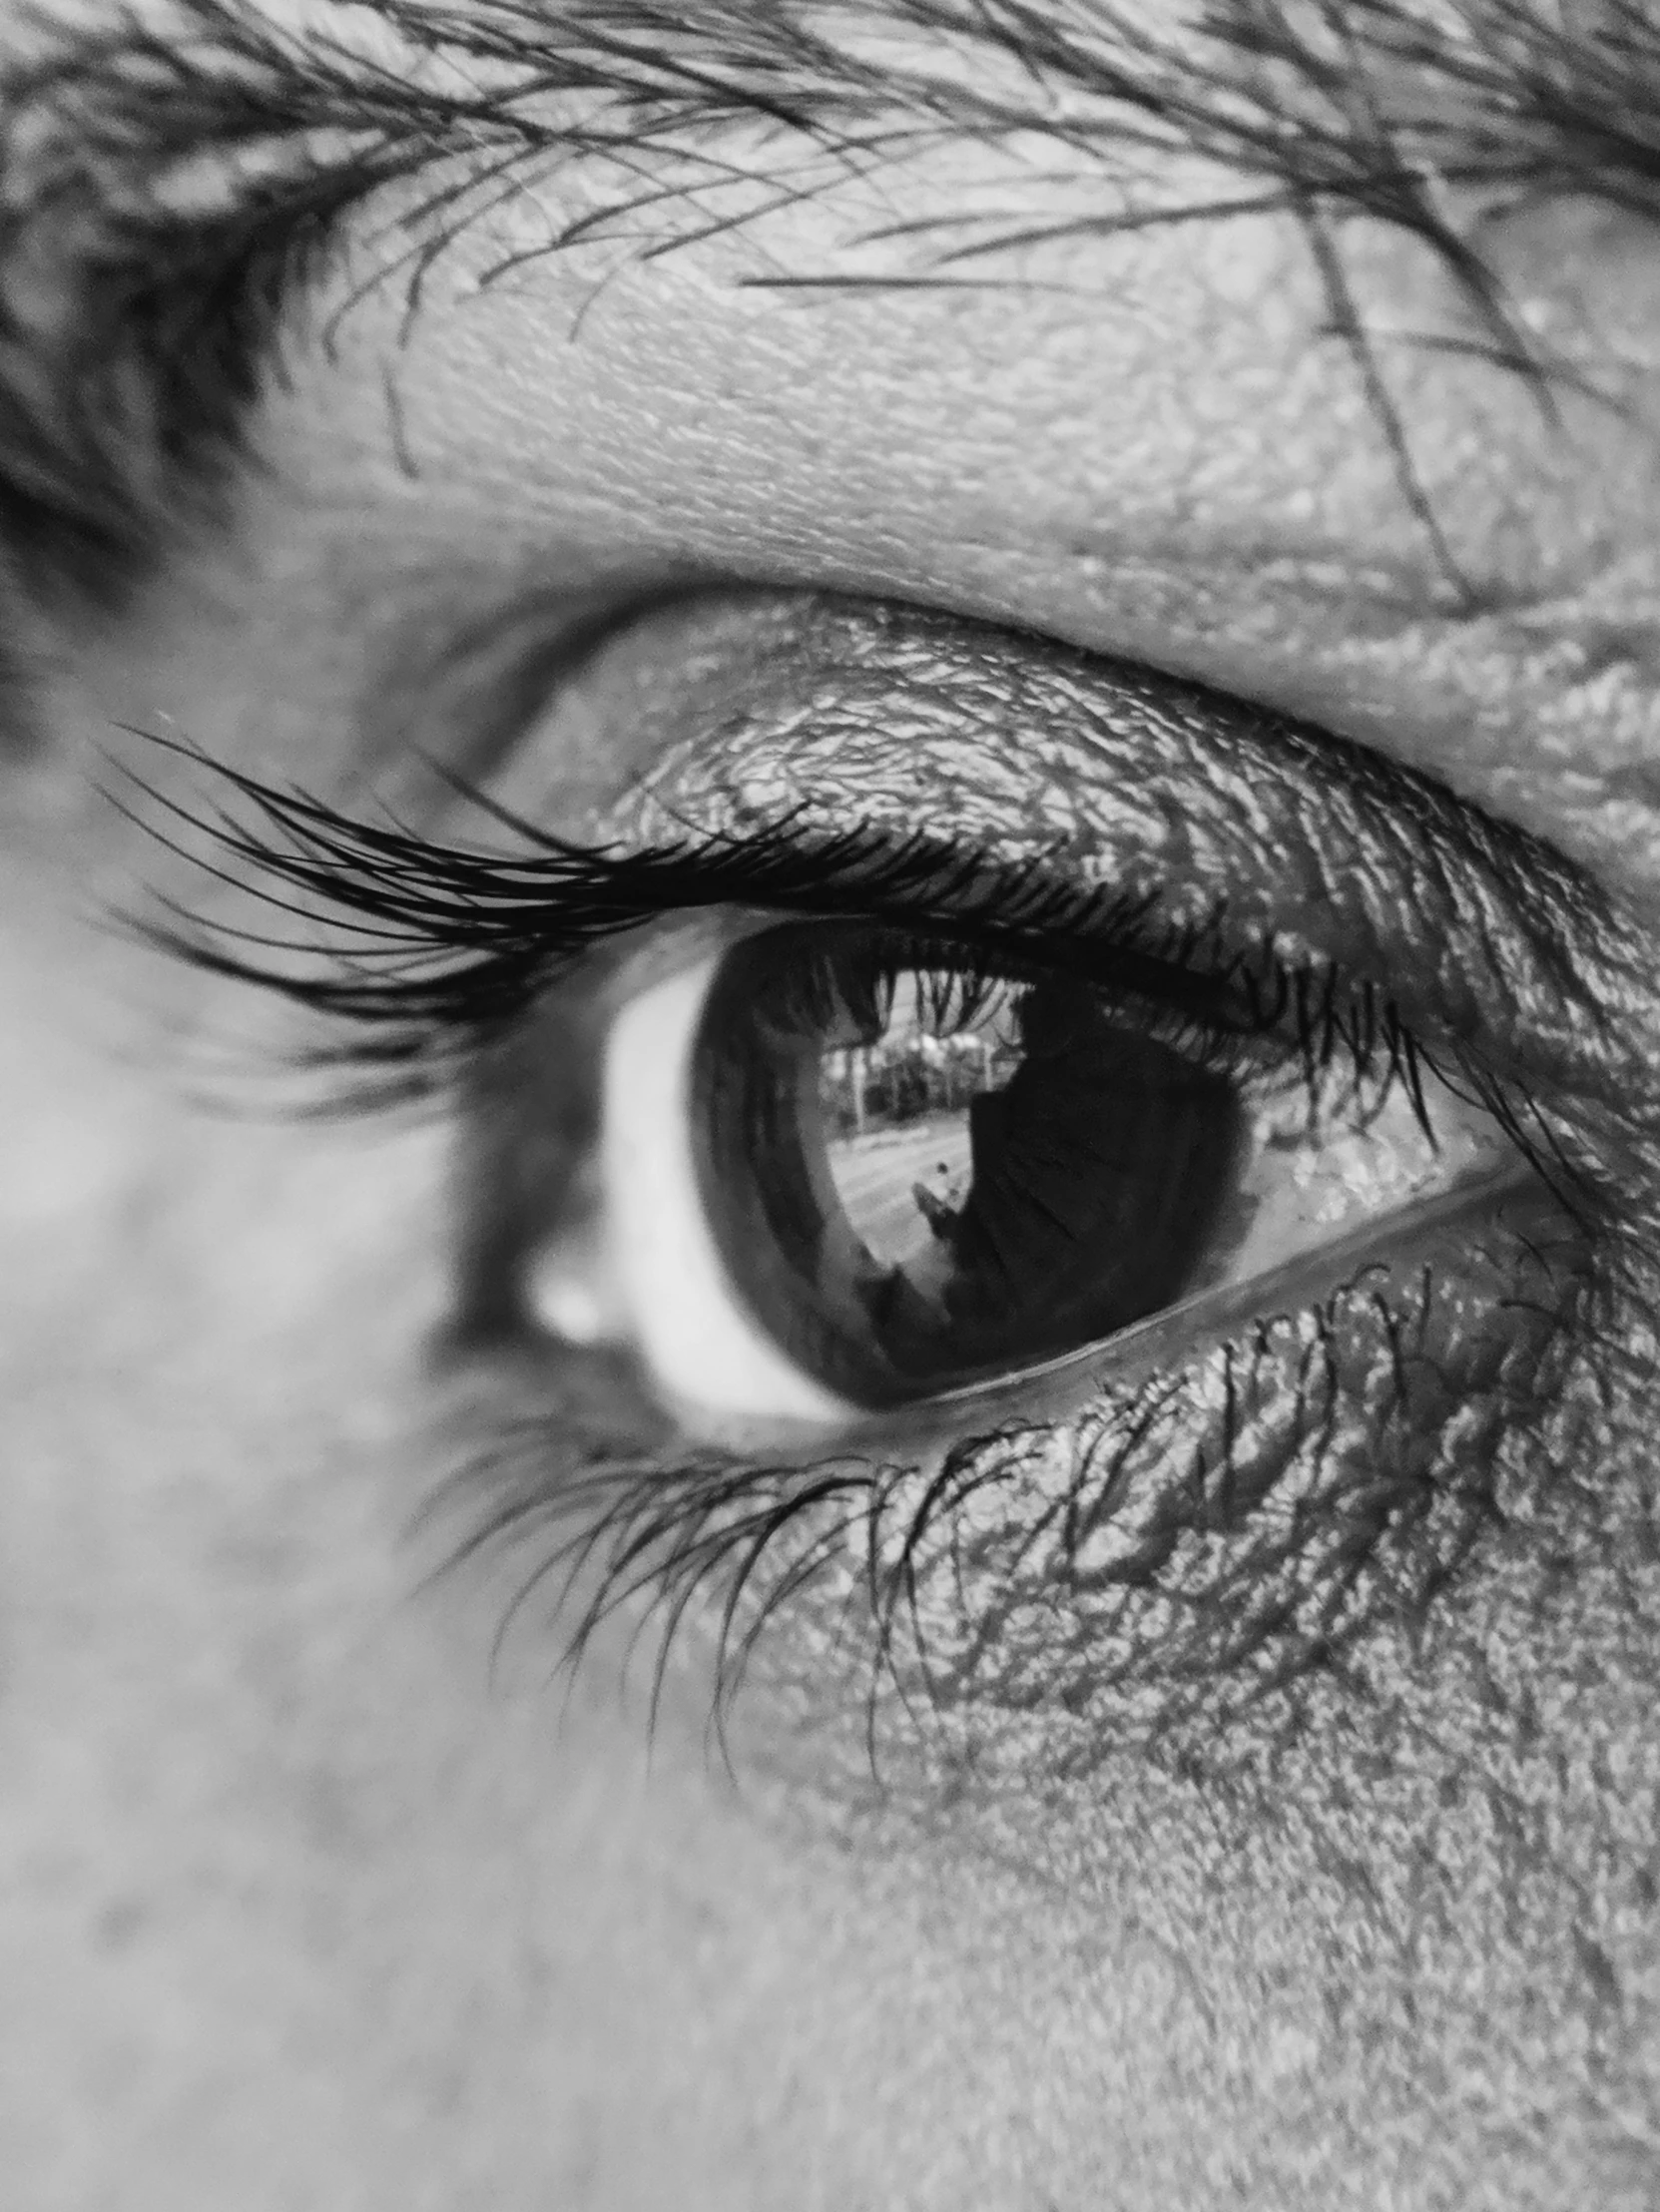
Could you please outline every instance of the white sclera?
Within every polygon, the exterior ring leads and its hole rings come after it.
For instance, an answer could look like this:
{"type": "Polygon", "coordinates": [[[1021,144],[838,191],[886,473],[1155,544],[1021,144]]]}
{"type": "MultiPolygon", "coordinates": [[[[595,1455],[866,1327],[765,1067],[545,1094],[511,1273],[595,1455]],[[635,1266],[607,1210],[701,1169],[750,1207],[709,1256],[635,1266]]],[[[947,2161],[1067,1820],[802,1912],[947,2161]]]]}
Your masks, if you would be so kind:
{"type": "Polygon", "coordinates": [[[853,1409],[787,1360],[748,1313],[710,1232],[697,1168],[690,1082],[699,1024],[723,951],[708,956],[641,990],[622,1008],[611,1029],[605,1056],[603,1163],[609,1261],[637,1349],[669,1403],[713,1419],[799,1421],[819,1426],[844,1425],[853,1409]]]}

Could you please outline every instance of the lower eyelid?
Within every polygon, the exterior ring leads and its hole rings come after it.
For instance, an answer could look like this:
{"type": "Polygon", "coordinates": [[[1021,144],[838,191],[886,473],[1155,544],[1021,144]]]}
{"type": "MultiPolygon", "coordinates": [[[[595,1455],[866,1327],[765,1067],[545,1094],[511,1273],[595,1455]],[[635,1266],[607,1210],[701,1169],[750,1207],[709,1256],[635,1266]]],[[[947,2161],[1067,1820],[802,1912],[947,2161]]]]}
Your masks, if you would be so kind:
{"type": "MultiPolygon", "coordinates": [[[[1153,1740],[1215,1753],[1230,1715],[1329,1666],[1388,1622],[1413,1626],[1504,1527],[1543,1514],[1579,1377],[1599,1388],[1598,1346],[1587,1321],[1598,1276],[1585,1239],[1538,1189],[1495,1207],[1482,1229],[1444,1222],[1300,1312],[1257,1321],[1186,1361],[1122,1374],[1097,1361],[1091,1392],[1064,1417],[1005,1417],[976,1435],[874,1436],[824,1460],[642,1454],[622,1433],[578,1435],[568,1403],[483,1455],[492,1471],[493,1528],[512,1542],[515,1586],[564,1594],[554,1634],[576,1652],[617,1606],[659,1623],[658,1667],[681,1639],[722,1709],[741,1681],[783,1689],[834,1724],[857,1712],[876,1739],[925,1711],[946,1734],[965,1729],[989,1781],[1006,1726],[1021,1788],[1043,1764],[1071,1771],[1153,1740]]],[[[467,1478],[465,1511],[482,1516],[479,1485],[467,1478]]]]}
{"type": "MultiPolygon", "coordinates": [[[[1061,1424],[1020,1426],[950,1447],[934,1465],[872,1483],[857,1541],[809,1587],[822,1630],[780,1642],[813,1653],[853,1601],[867,1603],[887,1632],[879,1639],[881,1669],[942,1718],[957,1710],[980,1732],[1003,1714],[1019,1727],[1026,1762],[1032,1713],[1041,1710],[1046,1757],[1073,1765],[1193,1726],[1211,1749],[1217,1724],[1268,1689],[1284,1689],[1385,1621],[1417,1620],[1508,1514],[1525,1518],[1554,1464],[1551,1412],[1589,1352],[1575,1318],[1584,1252],[1575,1238],[1555,1250],[1496,1231],[1488,1248],[1360,1282],[1300,1316],[1265,1323],[1169,1375],[1104,1387],[1094,1403],[1061,1424]]],[[[788,1582],[789,1545],[768,1570],[788,1582]]]]}
{"type": "Polygon", "coordinates": [[[1048,1771],[1075,1776],[1137,1751],[1225,1760],[1247,1710],[1295,1712],[1316,1681],[1361,1672],[1393,1631],[1415,1638],[1465,1578],[1547,1516],[1581,1396],[1605,1391],[1608,1281],[1602,1242],[1533,1177],[1431,1201],[1359,1258],[1210,1299],[1206,1328],[1181,1309],[1148,1325],[1145,1335],[1028,1380],[883,1416],[858,1433],[753,1455],[674,1440],[595,1355],[571,1355],[539,1413],[488,1444],[451,1499],[499,1548],[527,1630],[575,1660],[614,1613],[628,1626],[628,1648],[658,1681],[670,1665],[726,1724],[738,1688],[763,1716],[777,1697],[814,1730],[849,1731],[849,1755],[972,1767],[989,1789],[1022,1791],[1048,1771]]]}

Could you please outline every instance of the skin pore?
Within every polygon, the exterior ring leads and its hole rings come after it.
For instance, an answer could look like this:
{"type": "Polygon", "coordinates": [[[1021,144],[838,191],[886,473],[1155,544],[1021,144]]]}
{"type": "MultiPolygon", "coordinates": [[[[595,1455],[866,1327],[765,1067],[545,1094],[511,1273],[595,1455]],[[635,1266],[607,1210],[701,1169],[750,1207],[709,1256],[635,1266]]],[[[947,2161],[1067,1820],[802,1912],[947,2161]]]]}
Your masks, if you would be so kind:
{"type": "MultiPolygon", "coordinates": [[[[920,743],[898,674],[865,731],[860,790],[954,823],[991,822],[1036,753],[1029,658],[1076,647],[1304,719],[1553,846],[1581,886],[1577,932],[1540,921],[1539,967],[1559,961],[1562,1089],[1594,1124],[1641,1278],[1657,1208],[1656,486],[1659,310],[1650,220],[1604,193],[1471,190],[1456,213],[1550,372],[1506,364],[1444,257],[1383,223],[1348,226],[1343,259],[1409,437],[1409,466],[1334,317],[1331,284],[1297,210],[1102,231],[1130,190],[1089,147],[1035,132],[941,133],[897,162],[817,162],[811,194],[780,192],[802,141],[751,116],[727,123],[723,201],[685,145],[533,168],[462,226],[411,294],[392,266],[431,178],[395,177],[361,208],[290,324],[223,511],[150,548],[103,602],[48,576],[50,541],[19,519],[7,598],[17,741],[0,787],[2,1324],[0,1328],[0,2158],[18,2206],[1177,2207],[1645,2205],[1660,2173],[1651,1324],[1636,1290],[1618,1306],[1619,1352],[1541,1433],[1566,1474],[1415,1618],[1302,1693],[1292,1730],[1255,1717],[1206,1766],[1115,1743],[1042,1783],[988,1723],[970,1760],[871,1781],[855,1684],[786,1619],[723,1766],[695,1653],[670,1670],[654,1722],[616,1634],[564,1679],[557,1623],[531,1606],[493,1649],[526,1562],[491,1553],[452,1575],[423,1512],[483,1406],[538,1407],[546,1384],[521,1367],[437,1374],[431,1348],[454,1308],[456,1139],[444,1116],[307,1120],[280,1111],[292,1010],[173,962],[109,924],[158,889],[202,905],[201,881],[108,802],[126,768],[170,793],[204,788],[137,733],[172,735],[274,784],[434,806],[411,763],[435,759],[567,836],[595,835],[680,746],[677,806],[728,804],[751,759],[716,742],[746,702],[745,628],[785,608],[779,726],[830,683],[793,595],[823,592],[988,627],[963,683],[994,706],[948,740],[920,743]],[[941,264],[940,227],[984,207],[1001,244],[980,262],[941,264]],[[682,192],[550,251],[572,220],[639,194],[642,178],[682,192]]],[[[262,18],[403,66],[386,12],[265,4],[262,18]]],[[[1239,191],[1236,167],[1144,147],[1134,188],[1171,205],[1239,191]]],[[[940,52],[916,22],[846,11],[898,89],[940,52]]],[[[851,739],[797,775],[816,806],[847,810],[851,739]]],[[[1006,91],[1008,57],[966,42],[951,70],[1006,91]]],[[[1152,0],[1124,13],[1149,38],[1189,39],[1152,0]]],[[[1329,796],[1314,779],[1306,834],[1322,850],[1329,796]]]]}

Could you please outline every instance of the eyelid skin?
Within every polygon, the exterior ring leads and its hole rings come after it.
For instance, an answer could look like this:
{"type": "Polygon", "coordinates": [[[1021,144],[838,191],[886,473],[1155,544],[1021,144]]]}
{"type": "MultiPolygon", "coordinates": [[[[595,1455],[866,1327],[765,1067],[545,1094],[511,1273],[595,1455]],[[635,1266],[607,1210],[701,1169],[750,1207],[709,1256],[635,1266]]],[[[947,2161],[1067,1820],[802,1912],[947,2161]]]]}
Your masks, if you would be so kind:
{"type": "MultiPolygon", "coordinates": [[[[1148,900],[1170,931],[1215,932],[1379,985],[1428,1051],[1476,1045],[1491,1076],[1576,1100],[1610,1146],[1648,1140],[1660,1015],[1644,1023],[1645,933],[1614,897],[1532,834],[1492,822],[1419,774],[1322,731],[1207,689],[1046,641],[920,610],[821,596],[728,593],[651,606],[634,626],[616,624],[531,725],[486,796],[450,784],[440,810],[422,809],[438,839],[453,821],[464,841],[454,849],[404,833],[398,875],[372,876],[391,826],[375,825],[354,856],[352,818],[298,794],[291,801],[176,742],[151,741],[167,782],[134,781],[195,838],[233,858],[256,898],[278,890],[320,916],[391,925],[423,959],[447,943],[428,931],[419,878],[440,879],[444,929],[478,896],[470,855],[502,855],[468,946],[511,941],[521,979],[534,962],[532,903],[545,870],[550,933],[562,927],[559,850],[676,853],[688,904],[746,900],[742,868],[710,897],[694,847],[715,837],[740,859],[776,828],[796,846],[843,846],[850,832],[905,850],[921,832],[941,854],[957,853],[963,889],[983,870],[1025,880],[1036,869],[1079,899],[1148,900]],[[235,785],[252,811],[308,839],[292,862],[253,831],[227,833],[173,788],[170,757],[235,785]],[[567,689],[576,695],[585,757],[616,750],[631,767],[621,795],[571,815],[556,802],[567,689]],[[499,837],[478,808],[503,809],[499,837]]],[[[318,1010],[366,1011],[369,990],[319,992],[318,1010]]],[[[277,979],[220,945],[213,964],[260,982],[277,979]]],[[[602,894],[616,926],[629,897],[602,894]]]]}
{"type": "MultiPolygon", "coordinates": [[[[676,904],[767,899],[782,856],[788,912],[825,910],[791,851],[841,851],[874,837],[831,910],[855,913],[891,864],[876,857],[884,831],[902,856],[922,827],[932,918],[947,929],[958,891],[985,927],[974,884],[999,873],[1041,933],[1050,884],[1067,923],[1100,896],[1132,914],[1145,901],[1168,939],[1260,947],[1293,971],[1315,1022],[1340,975],[1377,991],[1435,1073],[1481,1086],[1522,1150],[1575,1200],[1638,1183],[1656,1140],[1660,1021],[1642,1026],[1643,934],[1616,902],[1535,837],[1484,818],[1420,775],[1310,727],[1205,689],[1043,640],[907,608],[826,596],[704,595],[608,628],[575,682],[589,750],[603,752],[608,712],[627,729],[629,757],[656,762],[617,803],[578,824],[586,845],[561,844],[516,798],[500,815],[499,862],[477,831],[502,799],[457,793],[465,843],[450,850],[393,827],[365,827],[301,794],[288,799],[167,740],[159,750],[227,778],[255,814],[248,831],[154,792],[170,820],[203,834],[255,896],[318,911],[324,962],[331,908],[354,958],[332,979],[239,955],[234,936],[151,930],[196,963],[272,986],[321,1014],[405,1024],[376,1044],[367,1066],[405,1091],[446,1023],[456,1044],[511,1015],[553,970],[539,938],[573,947],[676,904]],[[594,854],[657,853],[638,887],[594,873],[594,854]],[[586,916],[572,939],[567,898],[586,916]],[[260,816],[282,833],[263,842],[260,816]]],[[[519,747],[512,784],[546,787],[562,711],[556,698],[519,747]]],[[[323,1066],[349,1066],[350,1047],[319,1054],[323,1066]]]]}
{"type": "Polygon", "coordinates": [[[1032,638],[911,609],[825,598],[745,599],[705,600],[654,617],[650,645],[664,674],[655,687],[630,657],[626,698],[634,745],[656,764],[603,820],[603,830],[643,842],[688,829],[741,835],[760,821],[788,819],[797,831],[843,831],[851,819],[904,835],[920,825],[962,849],[1016,869],[1040,859],[1079,882],[1158,894],[1161,914],[1202,928],[1222,904],[1232,932],[1386,983],[1402,1018],[1427,1045],[1476,1040],[1495,1077],[1555,1089],[1605,1111],[1610,1133],[1649,1098],[1660,1041],[1607,1018],[1636,1008],[1646,967],[1643,933],[1595,883],[1534,836],[1482,817],[1426,778],[1326,733],[1194,685],[1032,638]]]}
{"type": "MultiPolygon", "coordinates": [[[[178,757],[227,779],[253,813],[247,830],[153,789],[162,812],[210,848],[186,854],[261,899],[318,914],[312,972],[239,952],[229,924],[148,932],[201,966],[270,986],[321,1014],[404,1026],[379,1038],[367,1065],[404,1091],[426,1081],[417,1066],[510,1017],[584,945],[678,905],[768,901],[771,881],[789,883],[783,911],[825,911],[796,853],[836,852],[855,861],[830,910],[852,913],[896,863],[901,901],[918,891],[918,830],[932,921],[949,929],[955,900],[987,922],[975,885],[999,876],[1040,937],[1051,891],[1067,921],[1098,899],[1133,913],[1145,902],[1168,939],[1257,948],[1295,976],[1316,1024],[1339,976],[1376,992],[1435,1073],[1476,1083],[1550,1181],[1581,1199],[1642,1187],[1660,1150],[1660,1017],[1646,1008],[1644,931],[1619,903],[1536,837],[1483,817],[1416,772],[1248,703],[1047,641],[913,609],[824,596],[704,595],[608,630],[576,680],[589,750],[604,751],[608,715],[627,729],[629,757],[655,762],[615,803],[570,826],[586,842],[566,843],[518,801],[451,788],[465,842],[449,848],[393,825],[364,825],[302,794],[285,797],[173,741],[155,741],[165,767],[178,757]],[[329,922],[341,925],[354,959],[327,974],[329,922]],[[629,854],[649,863],[631,885],[629,854]]],[[[546,787],[561,720],[556,698],[520,746],[511,783],[546,787]]],[[[1605,1217],[1641,1240],[1621,1201],[1605,1217]]],[[[317,1054],[324,1066],[350,1066],[350,1047],[317,1054]]]]}

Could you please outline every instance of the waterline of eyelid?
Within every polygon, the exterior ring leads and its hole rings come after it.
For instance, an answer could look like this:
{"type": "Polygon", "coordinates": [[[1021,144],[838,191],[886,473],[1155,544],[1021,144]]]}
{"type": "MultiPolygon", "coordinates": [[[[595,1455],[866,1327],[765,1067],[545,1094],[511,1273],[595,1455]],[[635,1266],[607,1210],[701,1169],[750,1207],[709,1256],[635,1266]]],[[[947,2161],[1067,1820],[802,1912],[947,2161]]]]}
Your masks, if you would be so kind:
{"type": "Polygon", "coordinates": [[[1202,1291],[1115,1335],[1044,1362],[876,1411],[850,1405],[831,1439],[822,1419],[769,1415],[766,1423],[723,1422],[719,1447],[736,1452],[763,1451],[773,1464],[817,1462],[831,1440],[838,1455],[874,1450],[884,1457],[929,1460],[960,1434],[1057,1422],[1099,1395],[1103,1387],[1127,1388],[1171,1364],[1185,1365],[1199,1348],[1222,1343],[1306,1310],[1323,1299],[1375,1276],[1381,1300],[1389,1277],[1404,1268],[1427,1271],[1436,1256],[1417,1252],[1465,1223],[1474,1231],[1525,1227],[1502,1212],[1509,1206],[1540,1211],[1540,1228],[1560,1224],[1560,1209],[1529,1166],[1520,1160],[1428,1195],[1383,1224],[1368,1223],[1319,1254],[1303,1254],[1253,1282],[1202,1291]]]}
{"type": "Polygon", "coordinates": [[[1316,1291],[1375,1270],[1387,1273],[1416,1241],[1454,1227],[1462,1218],[1488,1222],[1507,1200],[1528,1198],[1540,1189],[1536,1173],[1520,1159],[1495,1170],[1489,1167],[1405,1206],[1385,1224],[1367,1223],[1317,1254],[1301,1254],[1253,1280],[1202,1290],[1104,1341],[1006,1376],[941,1392],[914,1410],[936,1417],[996,1395],[1005,1409],[1012,1392],[1052,1392],[1065,1378],[1089,1371],[1090,1382],[1103,1356],[1112,1358],[1116,1372],[1154,1363],[1170,1336],[1220,1338],[1251,1322],[1305,1307],[1316,1291]]]}

